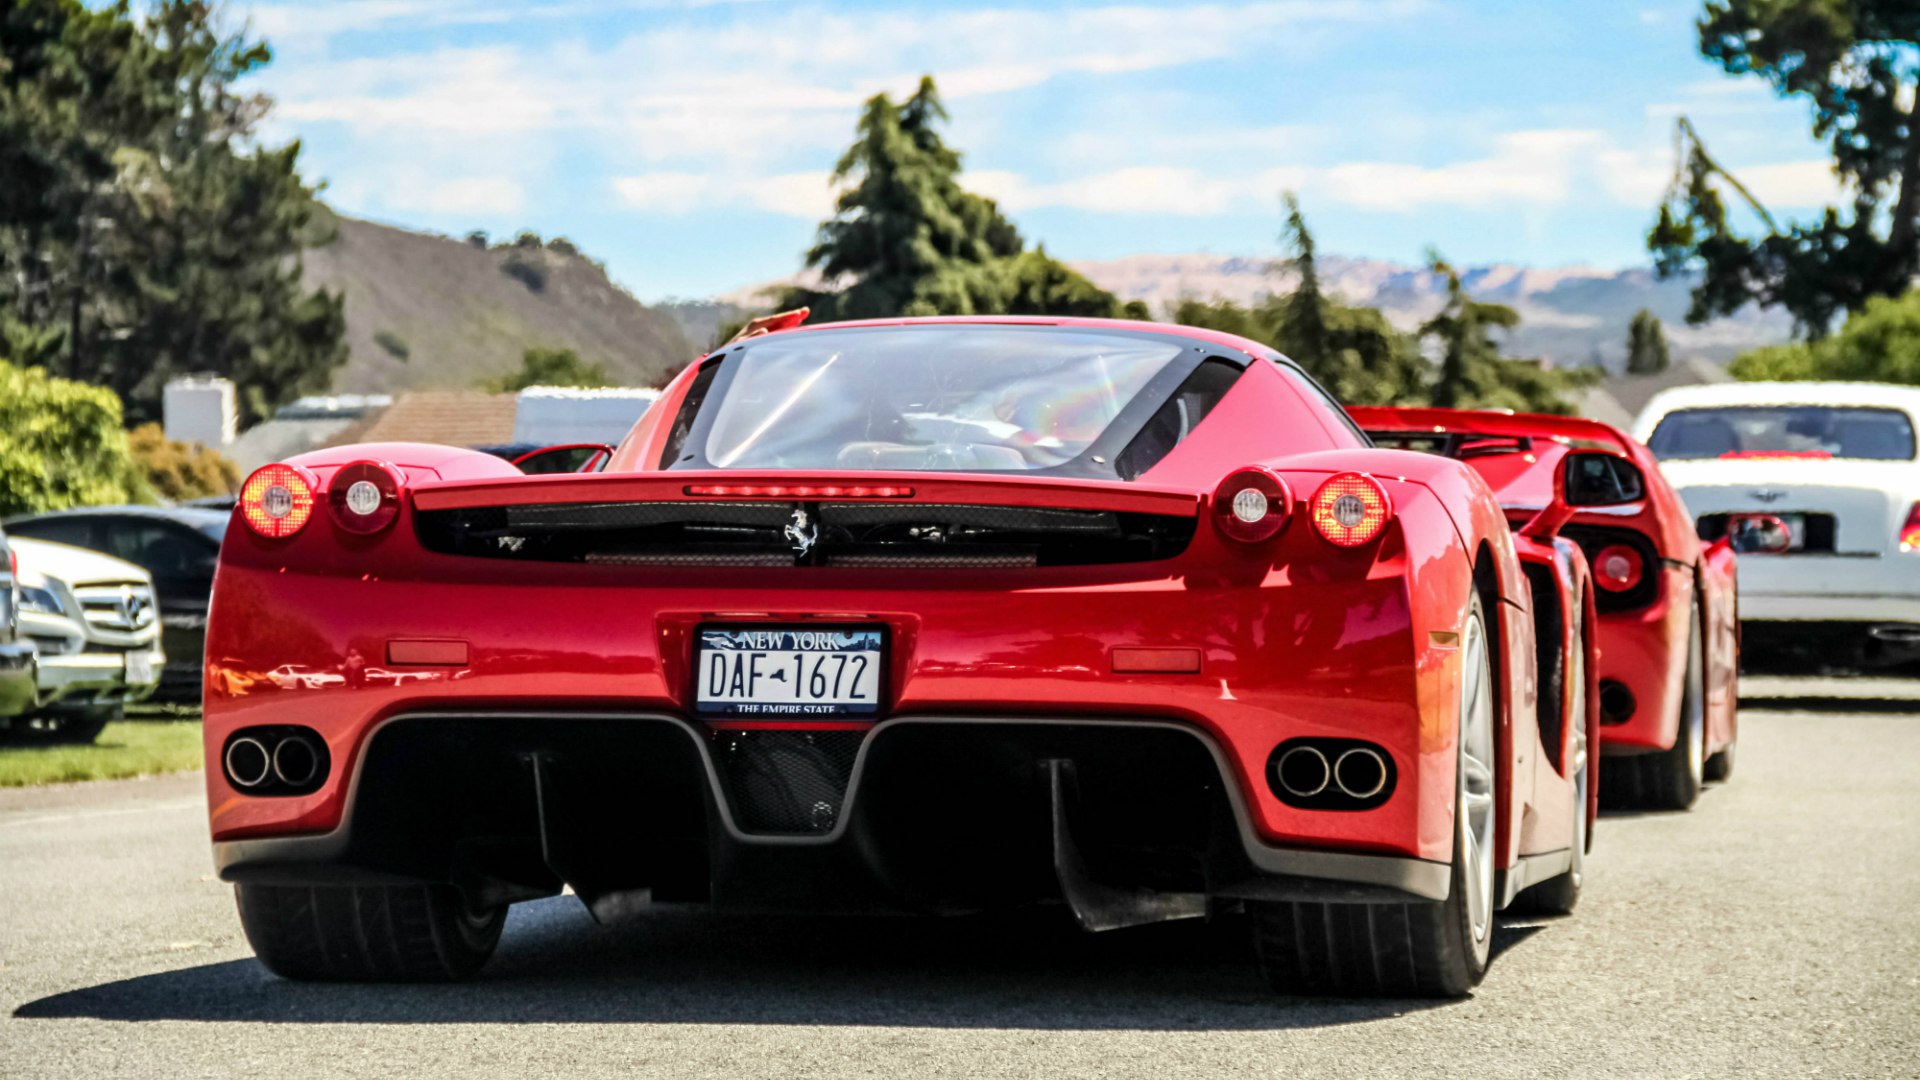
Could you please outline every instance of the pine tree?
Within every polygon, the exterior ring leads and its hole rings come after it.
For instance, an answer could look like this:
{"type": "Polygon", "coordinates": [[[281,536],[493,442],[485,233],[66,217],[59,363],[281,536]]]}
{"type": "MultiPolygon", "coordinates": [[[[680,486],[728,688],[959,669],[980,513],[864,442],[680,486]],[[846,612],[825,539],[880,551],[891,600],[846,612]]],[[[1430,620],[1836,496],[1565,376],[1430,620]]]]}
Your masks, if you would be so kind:
{"type": "Polygon", "coordinates": [[[1329,298],[1321,287],[1313,240],[1295,195],[1283,195],[1287,218],[1282,238],[1293,254],[1279,268],[1290,270],[1298,281],[1290,295],[1269,302],[1273,344],[1323,384],[1337,399],[1350,404],[1386,404],[1417,399],[1423,390],[1423,365],[1416,342],[1392,327],[1377,309],[1345,306],[1329,298]]]}
{"type": "Polygon", "coordinates": [[[1431,393],[1431,403],[1439,407],[1511,409],[1528,412],[1569,413],[1573,408],[1563,395],[1593,382],[1598,372],[1554,370],[1540,361],[1504,357],[1493,331],[1518,326],[1521,317],[1510,307],[1474,300],[1465,288],[1459,273],[1436,253],[1431,256],[1431,271],[1446,280],[1447,301],[1440,311],[1420,327],[1420,336],[1433,340],[1439,355],[1439,372],[1431,393]]]}
{"type": "Polygon", "coordinates": [[[1669,352],[1661,322],[1649,309],[1641,309],[1631,321],[1628,336],[1626,370],[1631,374],[1655,374],[1666,370],[1669,365],[1669,352]]]}

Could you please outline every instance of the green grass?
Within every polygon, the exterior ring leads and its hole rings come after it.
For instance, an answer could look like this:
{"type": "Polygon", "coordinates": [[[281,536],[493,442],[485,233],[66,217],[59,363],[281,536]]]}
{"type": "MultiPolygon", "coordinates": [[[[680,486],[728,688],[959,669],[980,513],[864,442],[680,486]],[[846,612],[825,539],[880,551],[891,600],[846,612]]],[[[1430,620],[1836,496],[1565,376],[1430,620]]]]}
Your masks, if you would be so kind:
{"type": "Polygon", "coordinates": [[[201,724],[193,720],[119,722],[108,725],[92,745],[68,745],[0,741],[0,787],[34,786],[78,781],[122,778],[191,770],[202,766],[201,724]]]}

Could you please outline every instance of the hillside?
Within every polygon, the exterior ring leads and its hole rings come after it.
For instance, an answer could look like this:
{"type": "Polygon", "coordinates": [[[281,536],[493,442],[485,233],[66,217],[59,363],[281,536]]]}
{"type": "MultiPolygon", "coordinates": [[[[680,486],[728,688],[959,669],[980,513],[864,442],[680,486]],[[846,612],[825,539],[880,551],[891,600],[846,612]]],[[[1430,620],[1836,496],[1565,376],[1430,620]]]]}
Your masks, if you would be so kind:
{"type": "MultiPolygon", "coordinates": [[[[1616,370],[1623,365],[1627,327],[1633,315],[1644,306],[1661,318],[1676,357],[1724,362],[1743,350],[1788,339],[1791,321],[1781,313],[1748,311],[1698,327],[1685,325],[1689,286],[1685,281],[1658,281],[1649,269],[1610,271],[1583,267],[1537,268],[1500,264],[1463,270],[1463,280],[1476,298],[1515,306],[1524,322],[1507,340],[1511,355],[1543,357],[1566,366],[1600,362],[1616,370]]],[[[1275,291],[1286,292],[1293,284],[1288,275],[1273,273],[1267,258],[1189,254],[1136,256],[1069,263],[1076,270],[1125,300],[1144,300],[1159,314],[1183,297],[1222,298],[1248,305],[1275,291]]],[[[1409,331],[1436,312],[1444,298],[1444,283],[1425,269],[1379,260],[1322,255],[1317,262],[1324,288],[1347,302],[1380,308],[1396,326],[1409,331]]],[[[745,287],[719,300],[757,309],[760,294],[784,281],[745,287]]]]}
{"type": "Polygon", "coordinates": [[[519,369],[522,352],[531,345],[572,348],[585,360],[601,364],[618,383],[642,386],[656,384],[662,373],[695,355],[673,319],[639,302],[615,284],[591,260],[562,246],[481,248],[464,241],[340,217],[336,241],[306,253],[306,278],[310,283],[345,292],[350,361],[335,377],[334,390],[344,393],[392,392],[405,389],[467,387],[478,379],[519,369]],[[511,261],[523,267],[516,278],[503,269],[511,261]],[[381,341],[405,351],[404,360],[381,341]]]}

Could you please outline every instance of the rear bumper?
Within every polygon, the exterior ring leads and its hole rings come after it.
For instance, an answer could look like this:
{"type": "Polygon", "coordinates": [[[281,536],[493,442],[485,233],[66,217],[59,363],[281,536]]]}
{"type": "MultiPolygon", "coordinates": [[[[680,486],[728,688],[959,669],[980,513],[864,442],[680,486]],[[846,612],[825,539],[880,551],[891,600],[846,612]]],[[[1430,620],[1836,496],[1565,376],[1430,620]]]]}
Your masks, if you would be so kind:
{"type": "Polygon", "coordinates": [[[1920,624],[1920,555],[1860,556],[1742,554],[1739,561],[1740,615],[1743,621],[1806,621],[1920,624]]]}
{"type": "Polygon", "coordinates": [[[1190,724],[1148,719],[916,716],[887,719],[862,733],[831,828],[813,835],[753,831],[747,792],[719,758],[732,750],[704,726],[667,714],[511,714],[407,714],[384,722],[354,764],[340,826],[325,833],[216,841],[214,858],[223,880],[293,883],[436,880],[500,901],[552,894],[565,882],[601,916],[625,910],[638,899],[699,902],[754,909],[944,913],[1063,898],[1087,924],[1124,925],[1143,912],[1203,914],[1209,898],[1300,899],[1361,903],[1445,899],[1451,876],[1447,862],[1276,845],[1259,836],[1227,755],[1215,739],[1190,724]]]}

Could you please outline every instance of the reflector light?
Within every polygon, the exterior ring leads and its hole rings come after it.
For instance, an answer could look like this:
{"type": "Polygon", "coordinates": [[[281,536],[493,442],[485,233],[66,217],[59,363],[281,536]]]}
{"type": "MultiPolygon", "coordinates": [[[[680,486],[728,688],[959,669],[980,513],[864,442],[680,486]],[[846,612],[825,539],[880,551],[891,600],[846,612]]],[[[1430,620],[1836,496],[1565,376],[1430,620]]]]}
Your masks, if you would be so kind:
{"type": "Polygon", "coordinates": [[[1237,542],[1258,543],[1269,539],[1283,530],[1290,519],[1292,510],[1292,494],[1285,481],[1273,471],[1261,466],[1248,466],[1229,474],[1220,484],[1213,495],[1214,521],[1222,534],[1237,542]]]}
{"type": "Polygon", "coordinates": [[[1899,534],[1900,549],[1904,552],[1920,550],[1920,501],[1913,505],[1899,534]]]}
{"type": "Polygon", "coordinates": [[[238,501],[243,519],[260,536],[276,539],[288,537],[299,531],[312,516],[317,479],[305,469],[281,463],[266,465],[253,473],[243,484],[238,501]]]}
{"type": "Polygon", "coordinates": [[[828,499],[840,498],[912,498],[915,490],[911,486],[888,485],[738,484],[719,484],[715,485],[688,485],[683,489],[688,496],[752,498],[828,499]]]}
{"type": "Polygon", "coordinates": [[[373,461],[358,461],[343,467],[333,477],[329,487],[328,500],[336,526],[351,532],[371,535],[387,527],[398,517],[403,477],[393,466],[373,461]]]}
{"type": "Polygon", "coordinates": [[[1341,547],[1357,547],[1370,542],[1382,532],[1392,512],[1390,501],[1384,489],[1372,477],[1358,473],[1344,473],[1333,476],[1318,489],[1311,502],[1311,516],[1316,530],[1329,542],[1341,547]]]}
{"type": "Polygon", "coordinates": [[[1640,552],[1634,547],[1624,544],[1614,544],[1603,548],[1593,560],[1592,565],[1597,585],[1610,592],[1626,592],[1640,584],[1644,575],[1644,562],[1640,552]]]}

